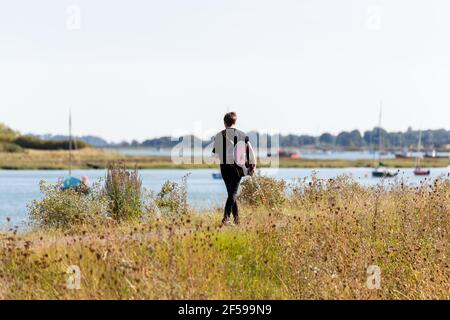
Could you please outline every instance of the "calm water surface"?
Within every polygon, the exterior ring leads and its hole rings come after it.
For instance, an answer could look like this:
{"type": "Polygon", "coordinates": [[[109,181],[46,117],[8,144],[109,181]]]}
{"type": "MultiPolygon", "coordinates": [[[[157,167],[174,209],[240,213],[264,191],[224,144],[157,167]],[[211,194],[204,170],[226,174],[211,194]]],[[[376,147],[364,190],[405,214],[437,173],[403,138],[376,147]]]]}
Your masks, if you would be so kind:
{"type": "MultiPolygon", "coordinates": [[[[333,159],[340,160],[357,160],[374,159],[374,153],[367,151],[340,151],[328,152],[317,150],[295,150],[300,154],[302,158],[307,159],[329,160],[333,159]]],[[[152,156],[162,156],[171,157],[171,149],[140,148],[118,148],[112,150],[125,155],[152,156]]],[[[211,151],[208,149],[193,152],[193,156],[210,156],[211,151]]],[[[390,159],[395,158],[395,154],[387,154],[380,157],[384,159],[390,159]]],[[[267,151],[262,149],[259,155],[263,157],[267,156],[267,151]]]]}
{"type": "MultiPolygon", "coordinates": [[[[17,170],[0,170],[0,227],[22,225],[27,221],[26,205],[32,201],[41,197],[39,190],[39,182],[42,180],[53,183],[57,182],[61,178],[67,176],[67,171],[55,171],[35,170],[31,171],[17,170]],[[11,219],[10,223],[5,222],[7,217],[11,219]]],[[[140,170],[143,182],[143,186],[149,190],[158,191],[164,182],[168,180],[180,182],[183,176],[190,173],[188,180],[188,199],[191,206],[198,209],[204,209],[222,206],[226,195],[225,188],[222,180],[212,180],[212,173],[217,171],[213,169],[183,170],[171,169],[140,170]]],[[[260,173],[284,179],[289,182],[297,178],[310,177],[313,172],[317,172],[318,178],[332,178],[345,173],[365,185],[379,184],[381,180],[372,178],[370,168],[319,169],[308,169],[286,168],[284,169],[262,169],[260,173]]],[[[80,177],[84,175],[89,176],[91,182],[105,177],[105,170],[75,170],[72,175],[80,177]]],[[[412,169],[402,169],[398,177],[406,180],[410,183],[419,183],[423,178],[414,176],[412,169]]],[[[450,168],[431,169],[430,180],[444,174],[447,178],[450,172],[450,168]]]]}

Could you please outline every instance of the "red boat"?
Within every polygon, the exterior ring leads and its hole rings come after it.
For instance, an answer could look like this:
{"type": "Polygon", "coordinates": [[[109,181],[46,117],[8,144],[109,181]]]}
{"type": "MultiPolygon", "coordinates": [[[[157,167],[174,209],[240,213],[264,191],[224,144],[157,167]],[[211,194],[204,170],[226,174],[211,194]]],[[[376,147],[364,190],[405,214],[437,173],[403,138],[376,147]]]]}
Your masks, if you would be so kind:
{"type": "Polygon", "coordinates": [[[414,171],[414,174],[417,175],[421,176],[425,176],[430,174],[430,170],[419,167],[416,167],[414,171]]]}

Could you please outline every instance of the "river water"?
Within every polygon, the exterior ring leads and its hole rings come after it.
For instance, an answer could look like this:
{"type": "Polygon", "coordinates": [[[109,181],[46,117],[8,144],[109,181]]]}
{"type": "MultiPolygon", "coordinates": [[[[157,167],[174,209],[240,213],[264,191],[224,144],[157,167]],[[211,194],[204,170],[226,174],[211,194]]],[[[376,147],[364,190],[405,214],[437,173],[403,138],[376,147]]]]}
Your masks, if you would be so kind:
{"type": "MultiPolygon", "coordinates": [[[[27,204],[41,197],[38,183],[42,180],[52,183],[56,182],[67,175],[67,171],[29,170],[0,170],[0,227],[22,225],[27,222],[27,204]],[[7,217],[12,221],[7,223],[7,217]]],[[[224,201],[226,194],[223,181],[213,179],[211,174],[217,171],[213,169],[184,170],[172,169],[152,169],[140,171],[144,187],[157,192],[166,180],[181,182],[182,177],[189,173],[188,184],[188,201],[191,206],[198,209],[207,209],[221,207],[224,201]]],[[[283,169],[262,169],[261,174],[270,175],[280,179],[284,179],[289,182],[297,178],[310,177],[314,171],[319,178],[332,178],[344,174],[349,175],[364,185],[371,185],[380,183],[381,179],[371,178],[371,168],[316,169],[281,168],[283,169]]],[[[79,177],[86,175],[90,178],[91,182],[105,177],[105,170],[74,170],[73,175],[79,177]]],[[[404,179],[409,183],[418,183],[424,178],[414,176],[412,169],[402,169],[397,179],[404,179]]],[[[448,178],[450,168],[436,168],[431,170],[430,180],[442,175],[448,178]]]]}

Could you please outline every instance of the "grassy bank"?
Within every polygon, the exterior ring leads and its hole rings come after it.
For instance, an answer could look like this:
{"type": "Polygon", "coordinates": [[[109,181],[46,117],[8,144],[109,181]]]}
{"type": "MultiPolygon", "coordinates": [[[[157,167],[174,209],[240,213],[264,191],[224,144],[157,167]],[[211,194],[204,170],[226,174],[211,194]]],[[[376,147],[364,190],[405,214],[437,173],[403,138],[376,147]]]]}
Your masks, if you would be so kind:
{"type": "MultiPolygon", "coordinates": [[[[99,150],[90,148],[73,151],[73,168],[84,169],[107,168],[110,163],[116,161],[122,161],[128,168],[149,169],[170,169],[174,168],[185,169],[208,168],[217,168],[216,164],[174,164],[169,157],[139,156],[122,155],[116,152],[99,150]]],[[[69,156],[67,151],[51,151],[31,150],[27,149],[23,152],[17,153],[12,153],[0,152],[0,169],[68,169],[69,165],[69,156]]],[[[283,168],[334,168],[357,167],[373,167],[373,160],[316,160],[300,159],[280,158],[279,166],[283,168]]],[[[396,168],[413,168],[415,165],[415,161],[410,159],[392,159],[382,161],[389,166],[396,168]]],[[[446,167],[450,165],[450,159],[424,159],[421,164],[425,167],[446,167]]],[[[266,165],[259,165],[260,168],[266,165]]]]}
{"type": "Polygon", "coordinates": [[[141,215],[136,219],[115,219],[109,199],[101,206],[101,191],[95,196],[46,192],[45,203],[36,203],[29,209],[39,226],[25,234],[16,234],[12,231],[1,236],[0,255],[0,298],[7,299],[23,298],[78,299],[313,299],[450,299],[450,180],[446,177],[431,184],[409,187],[400,183],[386,187],[364,187],[344,177],[331,180],[300,181],[288,187],[281,181],[258,177],[259,189],[253,180],[246,180],[242,187],[240,201],[242,208],[241,225],[220,227],[221,210],[199,214],[178,205],[186,200],[181,187],[168,183],[159,192],[140,204],[141,215]],[[80,289],[68,289],[67,284],[69,266],[76,266],[81,272],[80,289]],[[379,289],[367,285],[367,270],[370,265],[379,267],[381,280],[379,289]],[[51,223],[56,219],[63,224],[57,228],[51,223]],[[81,211],[92,216],[78,217],[81,211]],[[69,221],[63,215],[74,215],[69,221]]]}
{"type": "MultiPolygon", "coordinates": [[[[109,164],[119,161],[124,163],[129,168],[149,169],[172,168],[191,168],[194,166],[188,165],[176,165],[172,163],[169,157],[134,156],[122,155],[116,152],[105,151],[91,148],[87,148],[80,150],[72,151],[72,168],[77,169],[103,169],[107,168],[109,164]]],[[[22,153],[0,153],[0,168],[14,170],[30,170],[39,169],[44,170],[69,169],[69,153],[66,151],[52,151],[26,150],[22,153]]],[[[205,165],[199,165],[202,167],[209,167],[205,165]]]]}
{"type": "MultiPolygon", "coordinates": [[[[370,168],[374,166],[374,160],[326,160],[300,159],[280,158],[280,167],[291,168],[363,168],[370,168]]],[[[414,168],[416,164],[415,160],[411,159],[387,159],[382,162],[391,168],[414,168]]],[[[450,165],[450,159],[432,159],[428,158],[421,161],[421,166],[431,168],[446,167],[450,165]]]]}

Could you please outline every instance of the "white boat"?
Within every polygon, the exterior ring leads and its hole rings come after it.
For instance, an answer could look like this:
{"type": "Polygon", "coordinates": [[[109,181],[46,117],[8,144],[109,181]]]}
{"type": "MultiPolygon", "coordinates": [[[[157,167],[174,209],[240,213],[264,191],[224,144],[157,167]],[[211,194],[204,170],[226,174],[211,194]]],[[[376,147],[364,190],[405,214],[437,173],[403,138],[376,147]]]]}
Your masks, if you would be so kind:
{"type": "Polygon", "coordinates": [[[426,176],[431,174],[430,170],[421,167],[420,162],[422,157],[420,154],[421,148],[421,144],[422,132],[421,129],[419,133],[418,148],[417,147],[418,155],[416,158],[416,166],[414,172],[415,175],[420,176],[426,176]]]}

